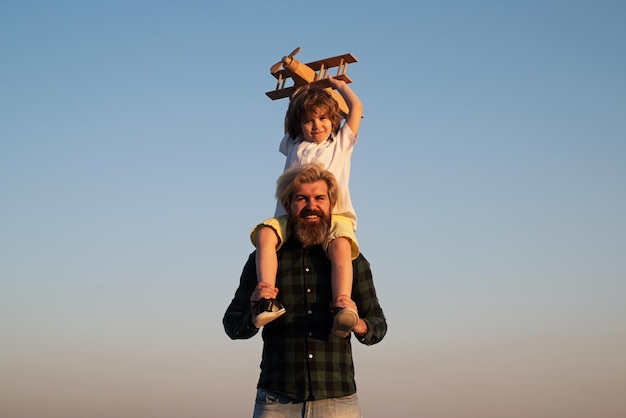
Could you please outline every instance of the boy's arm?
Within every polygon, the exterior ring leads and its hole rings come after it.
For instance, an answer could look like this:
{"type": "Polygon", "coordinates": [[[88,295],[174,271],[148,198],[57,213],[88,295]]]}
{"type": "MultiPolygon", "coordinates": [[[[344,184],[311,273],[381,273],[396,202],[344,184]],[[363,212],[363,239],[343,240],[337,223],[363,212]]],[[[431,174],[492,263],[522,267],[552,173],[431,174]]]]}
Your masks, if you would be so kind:
{"type": "Polygon", "coordinates": [[[338,91],[344,99],[349,109],[349,113],[346,117],[346,123],[350,128],[350,129],[355,136],[357,135],[361,120],[363,111],[362,110],[362,103],[358,97],[345,81],[329,76],[328,79],[332,87],[338,91]]]}

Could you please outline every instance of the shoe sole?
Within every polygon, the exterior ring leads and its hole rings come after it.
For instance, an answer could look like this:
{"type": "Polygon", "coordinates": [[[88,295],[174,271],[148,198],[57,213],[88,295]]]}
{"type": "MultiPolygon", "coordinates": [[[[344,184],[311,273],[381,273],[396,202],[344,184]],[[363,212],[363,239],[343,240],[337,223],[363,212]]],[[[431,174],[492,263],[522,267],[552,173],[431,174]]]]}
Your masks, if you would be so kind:
{"type": "Polygon", "coordinates": [[[354,310],[350,308],[343,308],[340,312],[335,315],[334,320],[333,326],[331,332],[334,335],[340,338],[345,338],[351,333],[354,328],[358,323],[359,318],[358,313],[354,310]]]}
{"type": "Polygon", "coordinates": [[[281,316],[286,312],[285,308],[279,309],[281,310],[270,312],[263,312],[258,315],[255,319],[255,324],[254,324],[256,328],[260,328],[270,322],[276,319],[281,316]]]}

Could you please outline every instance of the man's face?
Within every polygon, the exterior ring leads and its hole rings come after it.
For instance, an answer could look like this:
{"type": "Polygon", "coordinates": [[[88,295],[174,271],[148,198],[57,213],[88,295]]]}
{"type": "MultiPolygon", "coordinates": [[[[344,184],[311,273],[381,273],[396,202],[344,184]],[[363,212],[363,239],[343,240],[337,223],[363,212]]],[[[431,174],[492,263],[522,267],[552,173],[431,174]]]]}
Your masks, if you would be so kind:
{"type": "Polygon", "coordinates": [[[295,237],[305,246],[309,246],[323,243],[330,227],[332,206],[328,194],[328,187],[325,181],[321,180],[314,182],[301,185],[299,189],[295,192],[290,205],[287,211],[291,220],[295,237]]]}

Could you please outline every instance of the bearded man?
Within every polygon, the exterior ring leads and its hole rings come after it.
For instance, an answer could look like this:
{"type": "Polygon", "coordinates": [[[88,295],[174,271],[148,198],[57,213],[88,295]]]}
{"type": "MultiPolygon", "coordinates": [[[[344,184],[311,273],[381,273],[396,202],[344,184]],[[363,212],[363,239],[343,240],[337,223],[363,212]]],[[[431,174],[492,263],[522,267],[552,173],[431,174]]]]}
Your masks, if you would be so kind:
{"type": "Polygon", "coordinates": [[[377,297],[369,264],[361,253],[353,262],[353,282],[352,297],[332,302],[331,265],[323,246],[332,220],[331,214],[339,193],[337,183],[332,173],[315,164],[306,164],[285,171],[277,181],[277,198],[285,209],[291,230],[289,238],[278,251],[279,268],[275,288],[257,282],[254,252],[250,255],[244,267],[237,290],[223,317],[224,330],[231,339],[249,339],[259,332],[254,325],[252,309],[260,299],[275,299],[280,288],[281,301],[287,309],[285,314],[263,327],[262,337],[264,343],[253,418],[293,417],[299,416],[331,418],[336,417],[359,418],[361,414],[356,389],[350,336],[341,339],[331,334],[334,310],[349,307],[359,314],[358,322],[352,331],[359,342],[366,345],[372,345],[382,340],[387,330],[387,323],[377,297]]]}

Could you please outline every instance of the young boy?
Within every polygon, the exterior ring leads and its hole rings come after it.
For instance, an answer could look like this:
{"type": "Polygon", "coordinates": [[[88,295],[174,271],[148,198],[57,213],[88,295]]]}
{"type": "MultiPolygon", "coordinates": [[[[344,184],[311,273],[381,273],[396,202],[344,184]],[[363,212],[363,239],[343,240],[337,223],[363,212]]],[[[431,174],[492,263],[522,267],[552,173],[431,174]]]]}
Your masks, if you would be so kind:
{"type": "MultiPolygon", "coordinates": [[[[282,139],[279,150],[286,156],[285,170],[294,166],[307,163],[319,163],[334,174],[340,186],[340,197],[332,212],[332,223],[325,247],[332,266],[331,279],[334,306],[338,308],[344,298],[351,299],[352,287],[352,260],[358,256],[359,250],[355,234],[357,218],[350,199],[349,184],[351,155],[355,144],[362,115],[362,104],[358,97],[344,81],[328,76],[329,84],[339,92],[348,105],[349,111],[345,118],[345,123],[341,126],[342,116],[337,103],[328,91],[304,85],[291,99],[285,120],[286,135],[282,139]]],[[[284,208],[277,205],[275,216],[256,226],[251,233],[251,240],[257,249],[256,258],[258,282],[271,285],[274,289],[274,298],[261,300],[253,306],[254,323],[257,329],[285,313],[285,308],[275,299],[279,291],[275,287],[278,264],[276,252],[285,241],[289,234],[286,230],[287,221],[284,208]]],[[[358,313],[350,307],[339,308],[331,333],[342,338],[347,337],[358,321],[358,313]]],[[[311,214],[311,220],[315,221],[315,214],[311,214]]]]}

